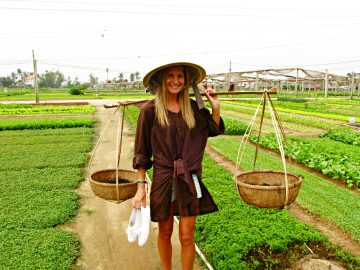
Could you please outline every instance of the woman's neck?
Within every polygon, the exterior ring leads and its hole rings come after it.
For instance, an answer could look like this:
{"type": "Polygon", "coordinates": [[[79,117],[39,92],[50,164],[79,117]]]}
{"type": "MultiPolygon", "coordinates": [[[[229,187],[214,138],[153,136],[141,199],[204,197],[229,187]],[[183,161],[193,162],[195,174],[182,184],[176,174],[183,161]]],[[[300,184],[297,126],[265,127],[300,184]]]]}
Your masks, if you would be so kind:
{"type": "Polygon", "coordinates": [[[167,98],[167,109],[173,112],[178,112],[180,111],[180,107],[179,102],[178,95],[168,95],[167,98]]]}

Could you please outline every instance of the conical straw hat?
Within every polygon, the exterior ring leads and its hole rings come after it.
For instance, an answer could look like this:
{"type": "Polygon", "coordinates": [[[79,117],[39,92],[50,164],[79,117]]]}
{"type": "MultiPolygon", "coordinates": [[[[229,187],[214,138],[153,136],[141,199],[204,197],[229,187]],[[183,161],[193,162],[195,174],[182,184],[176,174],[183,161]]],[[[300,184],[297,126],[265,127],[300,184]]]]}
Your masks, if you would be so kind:
{"type": "Polygon", "coordinates": [[[150,92],[154,93],[155,92],[154,85],[161,85],[160,76],[161,71],[167,68],[174,66],[181,66],[185,68],[190,77],[189,79],[188,77],[189,82],[187,82],[187,83],[191,82],[195,80],[196,83],[200,83],[205,77],[206,73],[205,69],[198,65],[193,63],[187,62],[176,62],[172,63],[169,63],[158,67],[154,69],[147,73],[143,79],[143,85],[145,86],[146,92],[150,92]]]}

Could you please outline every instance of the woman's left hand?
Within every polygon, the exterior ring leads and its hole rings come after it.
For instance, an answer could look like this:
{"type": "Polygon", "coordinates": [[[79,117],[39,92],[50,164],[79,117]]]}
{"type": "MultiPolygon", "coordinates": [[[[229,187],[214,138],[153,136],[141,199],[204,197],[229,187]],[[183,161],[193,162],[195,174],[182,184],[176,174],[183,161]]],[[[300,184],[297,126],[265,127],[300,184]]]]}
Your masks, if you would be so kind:
{"type": "Polygon", "coordinates": [[[218,126],[220,126],[220,106],[219,99],[217,95],[210,95],[210,93],[212,93],[217,92],[213,89],[208,89],[204,91],[207,99],[211,105],[212,109],[212,113],[211,116],[217,125],[218,126]]]}
{"type": "Polygon", "coordinates": [[[209,102],[211,106],[213,111],[218,111],[220,109],[220,105],[218,96],[216,95],[210,95],[210,93],[215,93],[216,91],[214,89],[208,88],[205,92],[206,97],[209,102]]]}

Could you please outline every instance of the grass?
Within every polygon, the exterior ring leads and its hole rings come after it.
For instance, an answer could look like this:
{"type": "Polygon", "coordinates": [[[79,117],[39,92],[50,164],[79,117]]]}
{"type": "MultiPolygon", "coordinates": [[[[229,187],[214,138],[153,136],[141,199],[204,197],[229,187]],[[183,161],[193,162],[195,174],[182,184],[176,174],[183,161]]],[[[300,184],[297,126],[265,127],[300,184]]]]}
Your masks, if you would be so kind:
{"type": "Polygon", "coordinates": [[[59,128],[85,127],[93,127],[93,120],[92,115],[88,117],[66,117],[44,118],[34,118],[20,119],[2,120],[0,123],[0,131],[5,130],[13,130],[36,129],[59,128]]]}
{"type": "Polygon", "coordinates": [[[135,134],[137,123],[138,118],[140,111],[138,107],[134,105],[130,105],[130,106],[125,107],[125,118],[129,126],[130,131],[134,134],[135,134]]]}
{"type": "Polygon", "coordinates": [[[46,228],[48,229],[37,230],[33,229],[9,230],[0,230],[0,269],[37,269],[41,270],[72,269],[73,262],[78,255],[80,250],[78,239],[73,233],[67,232],[54,228],[46,228]]]}
{"type": "MultiPolygon", "coordinates": [[[[58,89],[39,89],[39,97],[40,101],[55,100],[61,100],[100,99],[106,98],[107,99],[132,98],[130,99],[141,98],[148,98],[152,96],[143,92],[145,91],[141,89],[123,90],[105,90],[99,89],[97,92],[96,89],[90,89],[86,90],[84,95],[71,95],[68,88],[62,88],[58,89]]],[[[8,89],[7,94],[0,88],[0,100],[7,101],[35,101],[35,94],[33,89],[25,89],[22,94],[20,89],[8,89]]]]}
{"type": "Polygon", "coordinates": [[[93,133],[92,129],[81,127],[75,129],[71,129],[72,136],[65,136],[69,134],[69,129],[44,129],[39,132],[36,130],[23,130],[20,132],[16,130],[11,130],[4,132],[0,132],[0,147],[7,146],[12,146],[16,144],[19,144],[19,140],[21,140],[21,145],[30,145],[37,144],[35,145],[48,144],[55,144],[59,142],[64,143],[71,143],[84,140],[93,133]],[[36,140],[35,141],[34,136],[36,136],[36,140]]]}
{"type": "MultiPolygon", "coordinates": [[[[297,201],[300,205],[312,213],[317,214],[333,222],[353,236],[356,240],[360,241],[360,203],[359,196],[346,189],[340,188],[336,185],[312,173],[302,169],[292,167],[292,172],[302,176],[304,179],[297,201]]],[[[237,152],[241,140],[234,138],[229,138],[217,137],[209,139],[209,144],[215,148],[232,161],[236,162],[237,152]]],[[[257,160],[257,169],[263,169],[278,170],[283,171],[282,162],[273,156],[263,152],[259,152],[257,160]]],[[[243,162],[239,165],[246,170],[251,170],[254,157],[254,147],[250,144],[244,152],[243,162]]]]}
{"type": "Polygon", "coordinates": [[[205,183],[219,208],[219,212],[197,217],[195,236],[196,242],[214,269],[289,269],[295,262],[309,253],[304,243],[311,247],[316,254],[322,253],[325,258],[337,261],[348,269],[355,269],[360,266],[360,261],[348,255],[340,257],[339,253],[344,253],[332,245],[319,233],[310,227],[298,221],[289,215],[286,211],[257,208],[246,204],[239,199],[232,180],[232,175],[205,155],[203,163],[203,182],[205,183]]]}
{"type": "MultiPolygon", "coordinates": [[[[82,180],[82,167],[86,162],[87,158],[85,154],[91,145],[92,132],[90,128],[28,130],[18,131],[0,131],[0,183],[0,194],[11,194],[7,196],[0,196],[0,208],[7,210],[0,213],[0,269],[71,269],[72,265],[79,253],[79,243],[75,235],[56,229],[56,225],[67,221],[77,212],[77,199],[73,190],[82,180]]],[[[295,220],[284,211],[278,211],[254,208],[245,204],[239,199],[231,180],[231,175],[206,156],[204,162],[204,180],[220,209],[217,213],[199,217],[196,229],[196,241],[216,269],[283,269],[309,252],[302,243],[307,243],[315,252],[326,251],[326,258],[339,261],[348,269],[358,269],[360,263],[342,251],[337,250],[325,241],[324,237],[307,226],[295,220]]],[[[301,205],[316,213],[336,222],[343,219],[342,227],[349,232],[353,226],[352,235],[359,235],[359,200],[355,195],[305,171],[296,169],[296,173],[302,174],[305,178],[298,200],[301,205]]],[[[216,144],[229,156],[235,156],[240,142],[235,139],[223,140],[219,137],[211,139],[209,143],[216,144]]],[[[276,158],[260,153],[258,164],[273,168],[281,168],[276,158]]],[[[252,161],[253,148],[249,147],[244,160],[252,161]]],[[[135,124],[137,112],[136,108],[130,121],[135,124]]]]}
{"type": "Polygon", "coordinates": [[[324,137],[329,138],[333,140],[342,142],[347,144],[360,146],[360,133],[353,131],[353,129],[349,127],[339,127],[341,128],[331,130],[321,135],[321,137],[324,137]]]}
{"type": "Polygon", "coordinates": [[[79,141],[81,142],[64,143],[41,145],[18,145],[2,147],[0,151],[0,164],[7,164],[7,167],[0,167],[0,171],[5,170],[15,170],[50,167],[59,168],[66,166],[80,166],[86,162],[87,158],[83,153],[83,149],[89,149],[91,144],[87,141],[79,141]],[[25,161],[20,163],[19,160],[25,161]],[[40,152],[38,148],[42,148],[40,152]],[[68,159],[70,155],[72,158],[68,159]]]}
{"type": "Polygon", "coordinates": [[[90,150],[93,133],[92,128],[69,128],[63,129],[28,130],[22,131],[0,131],[0,210],[0,263],[0,269],[72,269],[72,265],[79,254],[79,242],[75,234],[61,230],[55,227],[66,222],[76,214],[78,207],[78,197],[74,190],[83,179],[83,167],[87,161],[86,153],[90,150]]]}
{"type": "MultiPolygon", "coordinates": [[[[289,147],[285,150],[285,154],[298,162],[323,173],[330,176],[335,179],[340,179],[346,183],[351,188],[360,188],[360,173],[359,169],[360,163],[360,159],[358,153],[358,146],[346,144],[327,138],[309,138],[297,137],[293,137],[288,137],[287,141],[289,147]]],[[[259,143],[262,147],[279,152],[278,144],[274,133],[259,137],[261,138],[259,143]]],[[[257,136],[250,136],[250,141],[256,143],[257,139],[257,136]]]]}
{"type": "Polygon", "coordinates": [[[360,102],[355,100],[336,100],[332,100],[324,99],[322,100],[309,100],[302,103],[290,102],[274,101],[274,105],[278,107],[282,107],[291,109],[307,111],[308,112],[320,112],[334,115],[338,115],[351,116],[355,114],[360,115],[360,110],[359,108],[360,102]]]}
{"type": "MultiPolygon", "coordinates": [[[[283,127],[289,129],[296,131],[303,132],[320,132],[324,130],[310,126],[302,124],[304,123],[283,122],[282,123],[283,127]]],[[[224,116],[228,116],[243,122],[249,123],[253,115],[254,111],[250,114],[244,113],[223,109],[222,110],[221,115],[224,116]]],[[[268,118],[264,117],[262,130],[268,133],[273,131],[274,130],[271,118],[268,118]]],[[[260,112],[256,118],[256,123],[254,126],[254,130],[258,130],[259,129],[260,117],[260,112]]]]}
{"type": "Polygon", "coordinates": [[[0,104],[0,115],[20,115],[43,114],[53,114],[76,113],[91,113],[95,112],[95,106],[91,105],[80,105],[74,106],[70,105],[66,106],[49,105],[45,106],[41,106],[26,104],[0,104]]]}
{"type": "Polygon", "coordinates": [[[51,168],[52,167],[36,168],[31,168],[24,170],[0,170],[0,177],[2,185],[0,187],[0,192],[5,194],[8,190],[12,190],[18,192],[25,192],[33,189],[42,192],[55,191],[61,189],[71,190],[76,188],[80,183],[83,179],[82,172],[78,167],[74,166],[62,166],[51,168]],[[31,178],[31,181],[26,180],[31,178]],[[54,181],[55,178],[58,181],[54,181]]]}
{"type": "MultiPolygon", "coordinates": [[[[278,112],[279,117],[282,122],[287,123],[292,123],[304,125],[324,129],[330,129],[347,121],[347,117],[340,121],[340,120],[324,118],[314,115],[309,114],[307,115],[301,113],[301,117],[299,117],[299,113],[297,111],[289,112],[283,112],[279,107],[275,107],[278,112]]],[[[243,107],[242,108],[243,104],[229,103],[223,104],[222,108],[226,110],[231,110],[239,113],[239,115],[245,114],[249,115],[253,115],[255,111],[255,105],[251,108],[243,107]]],[[[265,114],[265,119],[269,119],[270,115],[267,108],[265,114]]],[[[259,114],[260,116],[260,111],[259,114]]]]}
{"type": "MultiPolygon", "coordinates": [[[[355,259],[350,255],[330,244],[322,235],[291,217],[286,212],[266,209],[259,209],[245,204],[239,199],[232,181],[232,176],[205,155],[203,166],[203,179],[218,206],[220,211],[210,215],[198,216],[195,235],[197,244],[215,269],[280,269],[289,268],[295,262],[310,253],[303,243],[307,243],[316,254],[321,254],[323,258],[338,261],[348,269],[355,269],[360,266],[360,262],[355,259]]],[[[129,105],[130,110],[126,114],[127,121],[132,123],[136,120],[138,113],[138,108],[129,105]]],[[[222,140],[219,144],[228,152],[237,152],[237,145],[223,144],[222,140]]],[[[333,185],[329,192],[338,190],[337,186],[333,185]]],[[[221,137],[211,138],[210,143],[214,140],[222,139],[221,137]]]]}
{"type": "Polygon", "coordinates": [[[59,224],[64,223],[74,216],[78,207],[77,202],[77,194],[71,190],[63,189],[47,191],[18,189],[20,190],[7,191],[1,198],[0,206],[2,210],[0,216],[0,230],[23,229],[44,229],[53,227],[59,224]]]}
{"type": "MultiPolygon", "coordinates": [[[[300,102],[290,101],[292,100],[283,101],[281,97],[278,97],[279,100],[273,100],[273,103],[279,112],[283,112],[314,116],[321,118],[326,118],[338,120],[347,121],[349,116],[360,116],[360,108],[359,110],[360,100],[358,99],[356,100],[335,99],[324,99],[324,98],[313,100],[304,100],[300,102]]],[[[259,101],[255,101],[247,100],[248,101],[233,102],[227,101],[222,103],[227,104],[237,104],[242,106],[247,108],[256,107],[259,101]]]]}

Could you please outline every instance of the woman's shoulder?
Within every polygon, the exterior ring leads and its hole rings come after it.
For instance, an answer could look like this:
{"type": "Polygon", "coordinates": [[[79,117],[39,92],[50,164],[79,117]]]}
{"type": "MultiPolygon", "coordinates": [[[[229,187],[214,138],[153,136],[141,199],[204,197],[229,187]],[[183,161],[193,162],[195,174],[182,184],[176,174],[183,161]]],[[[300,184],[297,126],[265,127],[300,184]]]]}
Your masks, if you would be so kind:
{"type": "Polygon", "coordinates": [[[139,117],[142,118],[147,119],[154,118],[155,116],[155,103],[154,99],[151,99],[140,105],[140,113],[139,117]]]}
{"type": "Polygon", "coordinates": [[[140,107],[140,109],[146,111],[150,111],[155,109],[155,101],[156,100],[153,99],[149,100],[143,103],[140,107]]]}

